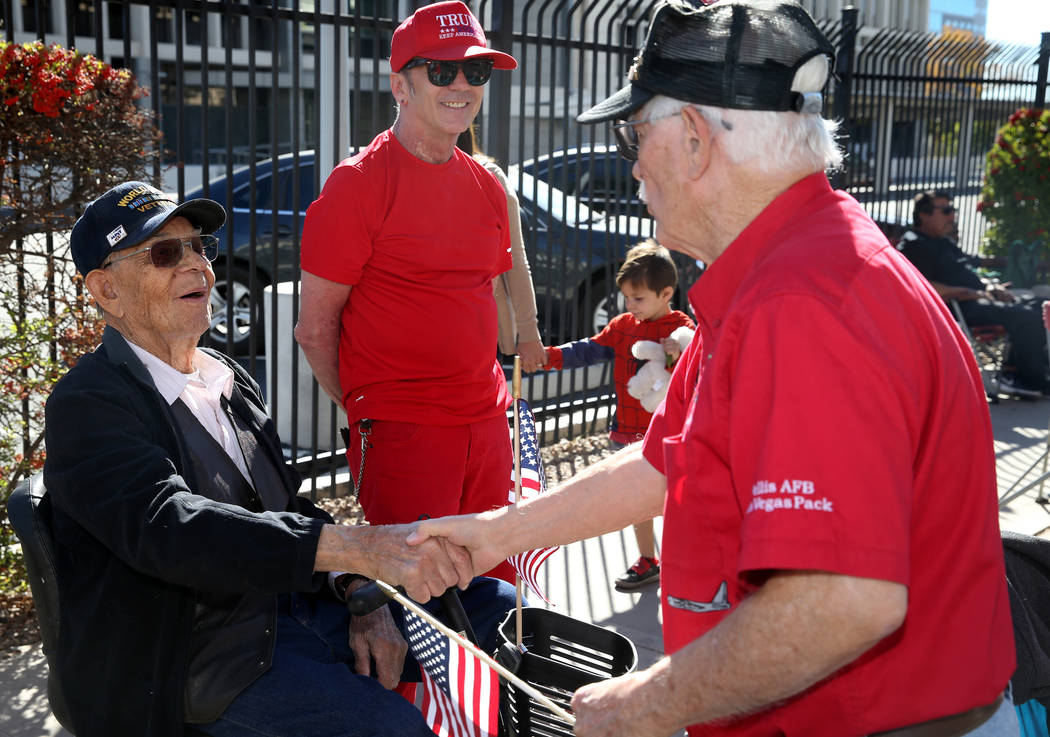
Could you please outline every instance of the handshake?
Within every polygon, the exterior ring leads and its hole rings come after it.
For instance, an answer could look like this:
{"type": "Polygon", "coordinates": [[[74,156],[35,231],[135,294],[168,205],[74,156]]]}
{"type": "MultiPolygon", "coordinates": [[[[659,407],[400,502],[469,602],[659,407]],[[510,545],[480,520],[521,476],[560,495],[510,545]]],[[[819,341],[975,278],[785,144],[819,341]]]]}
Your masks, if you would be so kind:
{"type": "Polygon", "coordinates": [[[452,585],[464,590],[474,577],[491,569],[509,555],[519,551],[509,548],[510,536],[501,532],[516,508],[508,507],[485,513],[425,520],[409,524],[354,527],[330,524],[322,529],[314,565],[316,571],[342,570],[402,586],[411,598],[420,602],[440,596],[452,585]]]}

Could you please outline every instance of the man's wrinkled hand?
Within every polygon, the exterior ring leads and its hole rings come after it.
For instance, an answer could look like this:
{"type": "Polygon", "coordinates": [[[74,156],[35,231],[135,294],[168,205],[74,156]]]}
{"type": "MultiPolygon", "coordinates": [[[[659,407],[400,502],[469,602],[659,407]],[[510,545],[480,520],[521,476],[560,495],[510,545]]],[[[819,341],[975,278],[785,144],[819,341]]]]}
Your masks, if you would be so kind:
{"type": "Polygon", "coordinates": [[[474,576],[470,553],[446,540],[430,539],[414,545],[407,544],[406,540],[419,523],[408,525],[389,525],[360,528],[367,555],[371,563],[366,575],[380,579],[394,586],[402,585],[409,597],[420,602],[442,595],[448,588],[455,586],[465,590],[474,576]]]}
{"type": "Polygon", "coordinates": [[[393,689],[399,683],[408,647],[392,618],[388,607],[384,605],[366,615],[350,617],[349,643],[355,659],[355,669],[358,674],[369,675],[374,670],[376,679],[387,689],[393,689]]]}

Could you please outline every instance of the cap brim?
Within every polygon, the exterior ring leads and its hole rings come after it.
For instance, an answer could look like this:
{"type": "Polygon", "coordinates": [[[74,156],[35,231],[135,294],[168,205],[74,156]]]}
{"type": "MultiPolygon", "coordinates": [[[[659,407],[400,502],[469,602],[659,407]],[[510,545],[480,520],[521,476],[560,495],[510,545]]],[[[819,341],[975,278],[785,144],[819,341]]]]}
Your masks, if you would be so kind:
{"type": "Polygon", "coordinates": [[[185,217],[194,226],[200,228],[202,233],[207,234],[213,233],[224,225],[227,217],[225,210],[219,203],[213,200],[204,198],[197,198],[183,203],[170,212],[165,221],[177,216],[185,217]]]}
{"type": "Polygon", "coordinates": [[[446,47],[432,51],[422,51],[412,56],[445,61],[449,61],[473,58],[490,58],[494,60],[494,69],[509,70],[517,68],[517,61],[511,55],[488,48],[484,46],[473,45],[464,47],[446,47]]]}
{"type": "Polygon", "coordinates": [[[655,96],[654,92],[649,91],[635,84],[629,84],[609,97],[577,116],[576,121],[582,123],[596,123],[606,121],[626,119],[630,114],[636,111],[655,96]]]}
{"type": "Polygon", "coordinates": [[[220,204],[210,199],[200,198],[185,202],[172,209],[159,213],[154,217],[149,219],[120,243],[113,251],[122,250],[135,246],[150,238],[170,220],[179,216],[186,218],[193,226],[199,228],[203,234],[210,234],[222,227],[226,220],[226,213],[220,204]]]}

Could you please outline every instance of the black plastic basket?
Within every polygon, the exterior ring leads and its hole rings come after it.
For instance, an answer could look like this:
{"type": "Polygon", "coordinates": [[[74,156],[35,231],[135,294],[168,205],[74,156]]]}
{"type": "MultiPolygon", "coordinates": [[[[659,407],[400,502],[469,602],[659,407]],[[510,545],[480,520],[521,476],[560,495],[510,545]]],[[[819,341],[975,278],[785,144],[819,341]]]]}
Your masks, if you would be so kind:
{"type": "MultiPolygon", "coordinates": [[[[516,646],[515,611],[511,610],[500,626],[500,646],[495,658],[503,665],[567,711],[573,692],[583,685],[629,673],[637,666],[637,654],[634,644],[627,638],[614,632],[545,609],[525,607],[522,611],[522,642],[525,652],[519,652],[516,646]]],[[[572,737],[572,727],[512,684],[503,683],[500,692],[501,735],[508,737],[572,737]]]]}

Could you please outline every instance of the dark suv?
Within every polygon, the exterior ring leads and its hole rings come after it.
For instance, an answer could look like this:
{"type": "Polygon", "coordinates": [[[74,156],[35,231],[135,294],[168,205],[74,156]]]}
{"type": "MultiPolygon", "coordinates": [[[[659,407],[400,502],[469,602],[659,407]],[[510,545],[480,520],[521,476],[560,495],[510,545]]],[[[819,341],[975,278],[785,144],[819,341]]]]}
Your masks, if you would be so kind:
{"type": "MultiPolygon", "coordinates": [[[[593,170],[588,162],[573,170],[567,167],[573,155],[560,152],[508,170],[508,178],[519,193],[522,223],[545,340],[549,344],[590,335],[621,309],[614,277],[627,247],[652,233],[652,220],[636,215],[606,215],[552,185],[563,172],[593,170]],[[554,178],[551,183],[524,170],[525,165],[554,178]]],[[[298,277],[298,245],[306,210],[317,194],[313,152],[278,156],[276,178],[271,158],[235,170],[231,179],[223,176],[210,180],[207,195],[227,208],[229,220],[218,233],[221,248],[215,264],[216,284],[212,295],[213,317],[209,338],[223,348],[230,332],[235,355],[248,352],[250,335],[262,322],[262,289],[271,282],[292,280],[298,277]]],[[[206,196],[203,186],[187,193],[187,198],[206,196]]],[[[255,341],[262,347],[261,329],[255,341]]],[[[606,151],[599,158],[612,161],[606,151]]],[[[579,176],[572,185],[579,191],[579,176]]]]}

